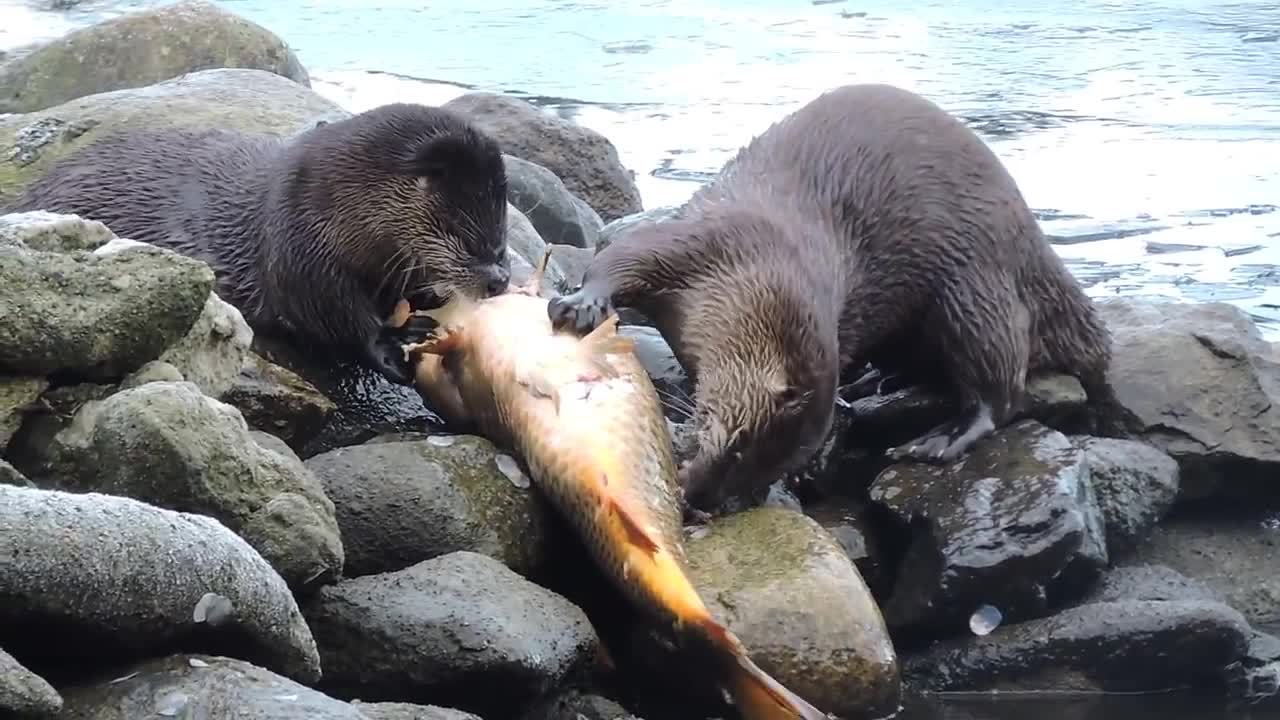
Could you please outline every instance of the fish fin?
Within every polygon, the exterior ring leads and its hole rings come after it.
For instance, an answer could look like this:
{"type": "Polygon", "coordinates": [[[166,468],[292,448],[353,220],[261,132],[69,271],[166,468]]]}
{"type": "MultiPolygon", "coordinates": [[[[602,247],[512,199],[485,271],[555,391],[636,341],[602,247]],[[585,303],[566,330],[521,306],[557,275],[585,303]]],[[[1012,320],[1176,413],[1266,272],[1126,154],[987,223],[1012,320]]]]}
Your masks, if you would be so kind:
{"type": "Polygon", "coordinates": [[[605,501],[609,503],[609,510],[617,518],[623,529],[628,543],[644,552],[651,558],[655,556],[659,549],[659,545],[650,535],[635,519],[628,510],[624,507],[614,498],[610,497],[605,501]]]}
{"type": "Polygon", "coordinates": [[[701,623],[703,631],[712,644],[727,655],[725,666],[726,675],[724,682],[736,708],[744,720],[831,720],[829,716],[784,686],[756,665],[750,658],[740,640],[724,626],[707,616],[701,623]]]}
{"type": "Polygon", "coordinates": [[[608,360],[608,355],[624,354],[634,352],[635,342],[633,338],[617,334],[618,316],[612,313],[605,321],[579,340],[579,348],[584,360],[602,377],[616,377],[620,372],[608,360]]]}
{"type": "Polygon", "coordinates": [[[519,294],[528,295],[536,297],[540,296],[540,290],[542,282],[552,254],[552,247],[549,246],[545,249],[543,257],[531,276],[525,283],[509,286],[508,292],[514,294],[519,294]]]}

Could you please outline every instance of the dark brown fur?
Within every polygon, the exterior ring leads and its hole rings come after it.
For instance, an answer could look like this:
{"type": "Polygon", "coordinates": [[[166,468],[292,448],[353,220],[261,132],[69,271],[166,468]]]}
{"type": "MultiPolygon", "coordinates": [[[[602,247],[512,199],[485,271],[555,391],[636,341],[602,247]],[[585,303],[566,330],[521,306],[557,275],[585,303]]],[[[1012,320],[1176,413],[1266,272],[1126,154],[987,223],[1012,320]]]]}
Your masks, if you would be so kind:
{"type": "Polygon", "coordinates": [[[38,209],[77,214],[103,222],[119,235],[157,245],[207,261],[218,275],[218,295],[239,308],[256,332],[280,333],[327,348],[349,348],[356,358],[395,381],[409,383],[411,375],[400,350],[403,332],[383,327],[397,300],[407,296],[415,306],[434,305],[456,293],[485,297],[505,289],[509,275],[506,252],[506,175],[498,144],[452,111],[419,105],[392,103],[340,121],[320,124],[292,138],[244,134],[223,130],[161,129],[126,131],[102,138],[57,163],[16,202],[15,210],[38,209]]]}
{"type": "Polygon", "coordinates": [[[700,449],[682,477],[690,504],[709,509],[731,495],[754,493],[808,461],[830,427],[840,371],[874,361],[883,368],[933,372],[964,404],[963,416],[891,451],[895,457],[935,461],[955,458],[1012,416],[1021,400],[1028,371],[1061,371],[1078,375],[1092,394],[1102,381],[1110,358],[1110,338],[1088,298],[1045,239],[1013,178],[977,135],[932,103],[891,85],[849,85],[826,93],[778,123],[744,147],[713,182],[696,193],[673,219],[639,227],[597,254],[579,290],[551,303],[552,322],[585,331],[616,306],[634,307],[650,317],[696,381],[694,418],[700,449]]]}

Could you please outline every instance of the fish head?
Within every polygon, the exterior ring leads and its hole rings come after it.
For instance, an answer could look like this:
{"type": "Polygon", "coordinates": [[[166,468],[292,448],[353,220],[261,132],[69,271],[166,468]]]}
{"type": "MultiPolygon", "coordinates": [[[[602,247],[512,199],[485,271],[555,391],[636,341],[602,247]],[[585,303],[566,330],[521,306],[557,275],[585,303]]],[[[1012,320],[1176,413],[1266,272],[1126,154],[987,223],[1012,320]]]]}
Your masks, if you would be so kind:
{"type": "Polygon", "coordinates": [[[688,504],[709,512],[729,502],[750,502],[775,482],[803,468],[823,443],[833,423],[838,370],[834,336],[828,343],[813,343],[805,320],[799,326],[770,327],[768,332],[736,335],[737,347],[724,347],[701,358],[698,368],[692,421],[696,446],[692,458],[680,471],[680,480],[688,504]]]}

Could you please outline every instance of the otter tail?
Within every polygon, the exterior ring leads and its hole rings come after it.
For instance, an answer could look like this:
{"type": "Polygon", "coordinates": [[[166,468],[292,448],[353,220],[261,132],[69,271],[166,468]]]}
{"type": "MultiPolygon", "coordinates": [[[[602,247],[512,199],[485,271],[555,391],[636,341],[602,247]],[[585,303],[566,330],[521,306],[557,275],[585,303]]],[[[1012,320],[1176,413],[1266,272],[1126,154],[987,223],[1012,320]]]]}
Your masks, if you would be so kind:
{"type": "Polygon", "coordinates": [[[723,676],[721,680],[743,720],[830,720],[830,717],[788,689],[757,666],[750,658],[740,640],[726,628],[708,617],[701,624],[701,630],[722,659],[723,676]]]}

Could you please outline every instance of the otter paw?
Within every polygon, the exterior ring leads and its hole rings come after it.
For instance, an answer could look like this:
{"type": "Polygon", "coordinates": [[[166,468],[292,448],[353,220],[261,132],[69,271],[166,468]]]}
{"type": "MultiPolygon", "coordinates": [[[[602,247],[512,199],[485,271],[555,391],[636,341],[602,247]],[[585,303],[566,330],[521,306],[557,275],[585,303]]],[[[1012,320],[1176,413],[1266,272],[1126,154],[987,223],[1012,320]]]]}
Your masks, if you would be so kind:
{"type": "Polygon", "coordinates": [[[409,321],[399,328],[384,328],[366,349],[366,359],[371,368],[379,372],[391,382],[404,385],[410,385],[414,378],[413,367],[405,352],[405,346],[420,343],[431,337],[434,324],[429,318],[411,317],[409,321]]]}
{"type": "Polygon", "coordinates": [[[600,325],[614,311],[609,296],[580,288],[575,292],[551,299],[548,304],[548,315],[554,328],[558,330],[569,329],[578,334],[586,334],[600,325]]]}
{"type": "Polygon", "coordinates": [[[945,423],[936,427],[918,438],[887,450],[885,454],[897,461],[908,460],[936,463],[944,463],[953,461],[969,451],[976,443],[992,433],[995,428],[990,412],[986,405],[981,405],[964,419],[945,423]]]}
{"type": "Polygon", "coordinates": [[[421,343],[432,337],[438,327],[438,323],[428,316],[412,315],[403,325],[393,328],[385,328],[382,333],[384,337],[401,345],[412,345],[421,343]]]}

